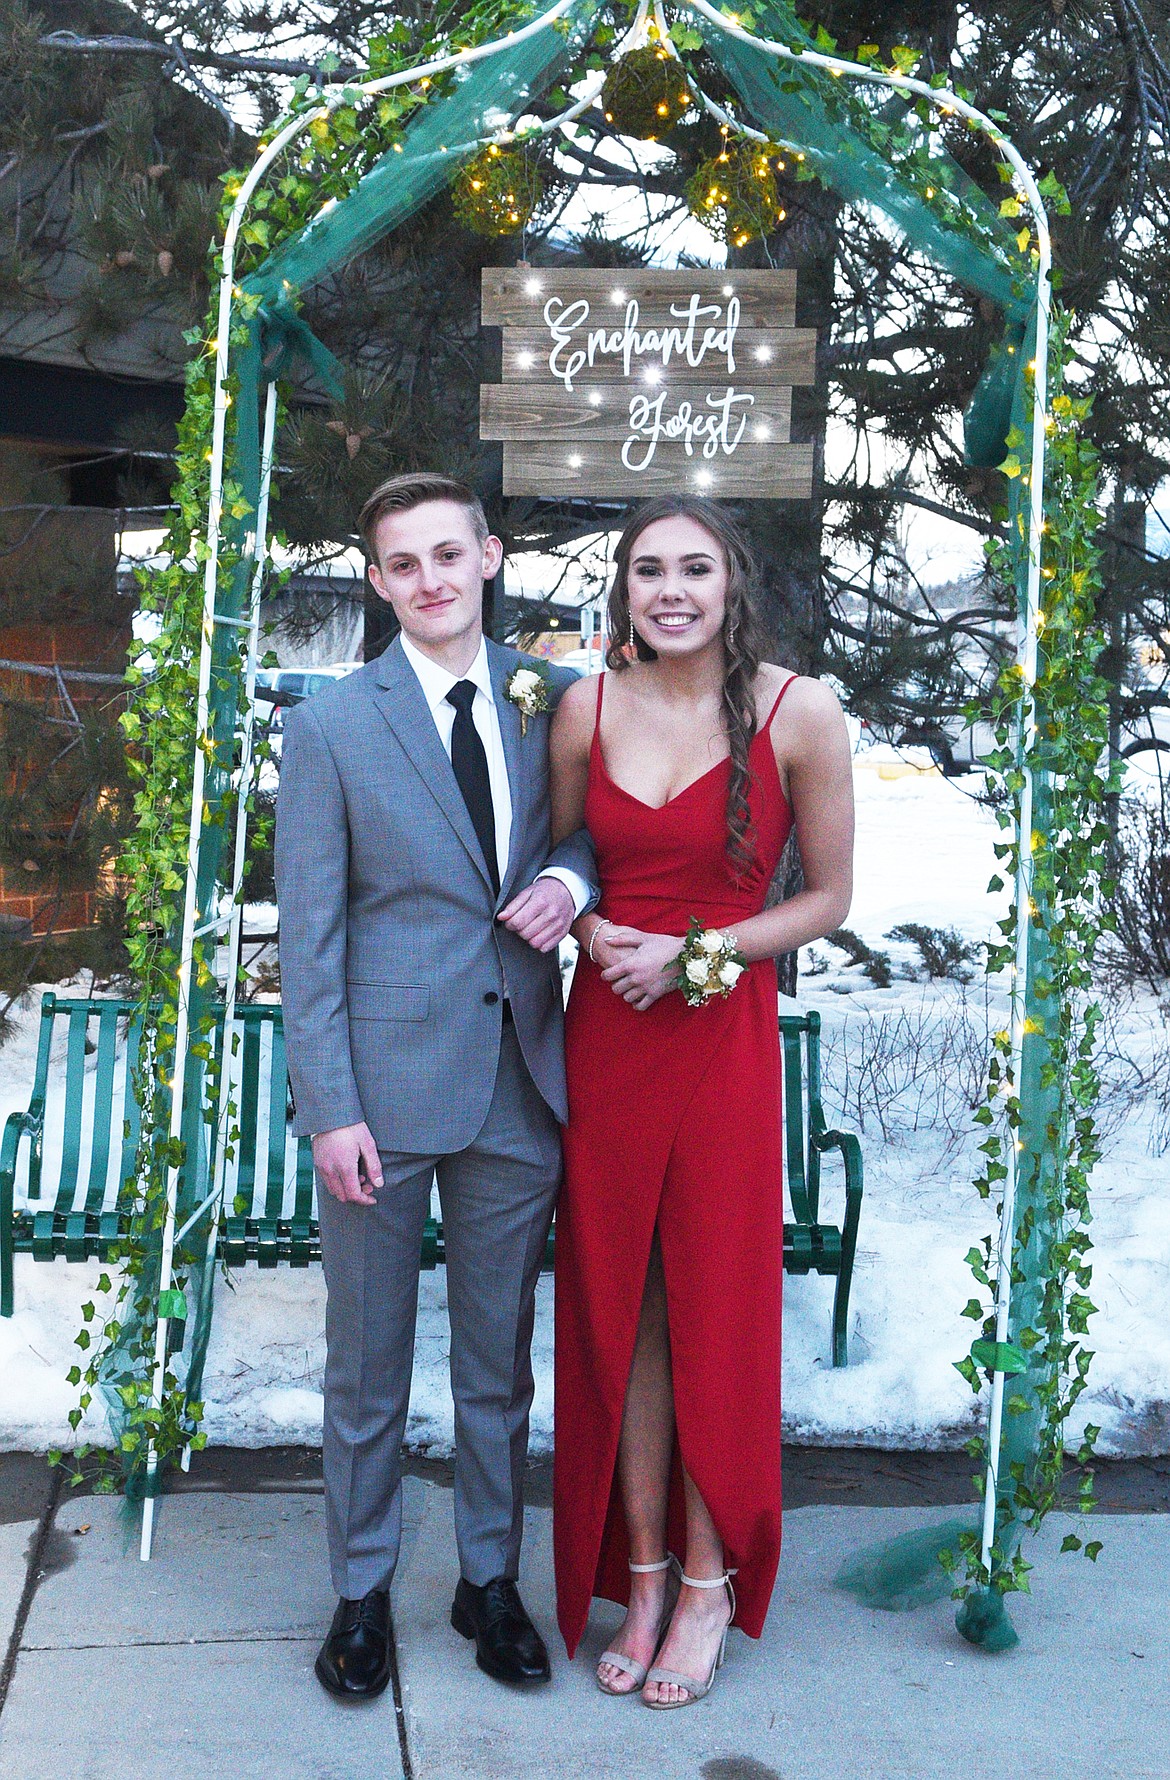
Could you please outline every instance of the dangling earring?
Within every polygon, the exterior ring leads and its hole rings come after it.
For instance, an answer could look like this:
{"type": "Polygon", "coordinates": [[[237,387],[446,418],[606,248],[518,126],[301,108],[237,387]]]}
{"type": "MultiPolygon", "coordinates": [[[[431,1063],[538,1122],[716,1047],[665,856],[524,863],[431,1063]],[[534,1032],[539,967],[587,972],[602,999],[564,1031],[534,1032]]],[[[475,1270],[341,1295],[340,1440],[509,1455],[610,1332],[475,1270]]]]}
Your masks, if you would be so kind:
{"type": "Polygon", "coordinates": [[[631,651],[636,650],[637,641],[633,618],[631,611],[629,622],[629,633],[628,644],[631,651]]]}

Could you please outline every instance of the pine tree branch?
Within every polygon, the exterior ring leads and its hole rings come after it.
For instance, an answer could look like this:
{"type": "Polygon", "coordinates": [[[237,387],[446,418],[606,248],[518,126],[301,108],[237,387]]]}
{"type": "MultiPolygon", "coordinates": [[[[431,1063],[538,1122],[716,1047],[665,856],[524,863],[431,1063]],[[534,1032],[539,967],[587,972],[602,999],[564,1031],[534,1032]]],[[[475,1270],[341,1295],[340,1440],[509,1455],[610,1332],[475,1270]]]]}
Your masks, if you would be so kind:
{"type": "Polygon", "coordinates": [[[903,505],[911,505],[972,529],[984,536],[998,535],[1002,528],[991,521],[942,504],[907,489],[896,487],[869,487],[864,489],[844,484],[825,483],[825,498],[856,504],[876,503],[884,500],[903,505]]]}
{"type": "Polygon", "coordinates": [[[183,47],[178,42],[158,41],[128,36],[110,36],[83,38],[70,31],[55,31],[38,40],[38,47],[82,54],[125,54],[148,55],[176,62],[189,72],[192,65],[242,73],[263,73],[293,76],[308,75],[319,81],[343,82],[368,71],[358,64],[347,64],[325,71],[318,62],[289,59],[250,56],[183,47]]]}

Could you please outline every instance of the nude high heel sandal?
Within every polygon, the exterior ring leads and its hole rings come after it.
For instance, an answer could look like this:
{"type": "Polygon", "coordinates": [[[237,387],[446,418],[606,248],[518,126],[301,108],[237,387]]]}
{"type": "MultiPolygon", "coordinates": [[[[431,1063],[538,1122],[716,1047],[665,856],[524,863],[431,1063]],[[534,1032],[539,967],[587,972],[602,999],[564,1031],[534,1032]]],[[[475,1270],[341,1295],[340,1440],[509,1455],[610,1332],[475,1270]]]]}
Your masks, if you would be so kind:
{"type": "Polygon", "coordinates": [[[644,1704],[651,1709],[667,1710],[696,1703],[709,1693],[717,1670],[724,1664],[727,1634],[736,1611],[736,1602],[731,1577],[734,1572],[728,1570],[720,1579],[696,1579],[681,1573],[681,1584],[700,1589],[726,1588],[731,1608],[729,1619],[723,1631],[719,1647],[705,1682],[678,1672],[655,1666],[650,1668],[645,1679],[649,1682],[672,1684],[687,1690],[686,1697],[672,1701],[663,1700],[651,1701],[642,1696],[644,1704]]]}
{"type": "MultiPolygon", "coordinates": [[[[597,1685],[602,1692],[613,1697],[632,1697],[637,1694],[647,1679],[647,1668],[632,1658],[620,1652],[607,1649],[598,1660],[598,1666],[608,1664],[633,1677],[634,1686],[629,1689],[618,1689],[609,1685],[597,1674],[597,1685]]],[[[656,1574],[667,1570],[681,1579],[681,1567],[673,1554],[669,1553],[662,1561],[644,1565],[628,1564],[631,1574],[656,1574]]],[[[655,1643],[660,1644],[677,1602],[679,1590],[672,1591],[668,1580],[665,1602],[655,1643]]]]}

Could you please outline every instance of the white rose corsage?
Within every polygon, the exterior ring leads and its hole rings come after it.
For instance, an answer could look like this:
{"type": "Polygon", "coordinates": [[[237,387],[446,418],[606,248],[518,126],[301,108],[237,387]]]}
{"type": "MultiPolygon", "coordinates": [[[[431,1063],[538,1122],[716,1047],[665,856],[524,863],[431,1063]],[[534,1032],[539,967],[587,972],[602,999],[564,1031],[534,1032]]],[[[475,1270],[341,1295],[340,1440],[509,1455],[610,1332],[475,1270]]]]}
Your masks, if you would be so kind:
{"type": "Polygon", "coordinates": [[[697,918],[692,916],[686,938],[678,957],[675,984],[691,1007],[700,1006],[716,996],[727,998],[746,967],[747,961],[737,947],[734,935],[714,929],[706,929],[697,918]]]}
{"type": "Polygon", "coordinates": [[[505,697],[519,709],[521,724],[521,734],[525,736],[529,720],[551,710],[551,691],[548,676],[538,668],[522,666],[516,668],[505,682],[504,689],[505,697]]]}

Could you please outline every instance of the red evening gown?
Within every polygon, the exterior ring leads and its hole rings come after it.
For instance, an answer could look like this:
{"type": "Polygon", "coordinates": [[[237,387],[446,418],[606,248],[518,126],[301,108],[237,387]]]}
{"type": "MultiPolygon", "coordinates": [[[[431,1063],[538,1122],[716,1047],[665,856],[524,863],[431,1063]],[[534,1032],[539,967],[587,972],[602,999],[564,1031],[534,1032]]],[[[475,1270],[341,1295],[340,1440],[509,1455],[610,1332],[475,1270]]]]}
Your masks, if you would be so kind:
{"type": "MultiPolygon", "coordinates": [[[[782,1257],[781,1077],[775,968],[769,959],[749,967],[729,996],[693,1009],[673,990],[641,1013],[615,994],[581,950],[567,1010],[566,1047],[570,1116],[564,1135],[565,1176],[557,1210],[554,1531],[559,1626],[571,1657],[583,1632],[593,1595],[627,1604],[629,1547],[615,1468],[622,1415],[654,1229],[658,1228],[666,1285],[677,1431],[667,1534],[668,1547],[682,1556],[685,1544],[680,1458],[711,1512],[736,1578],[737,1624],[754,1638],[762,1631],[781,1549],[780,1344],[782,1257]]],[[[779,780],[769,729],[787,683],[750,747],[755,861],[737,881],[728,862],[726,812],[730,762],[722,761],[658,809],[615,785],[603,762],[599,731],[605,676],[601,676],[588,776],[585,819],[596,846],[604,916],[646,931],[684,936],[691,916],[723,929],[760,912],[793,819],[779,780]]]]}

